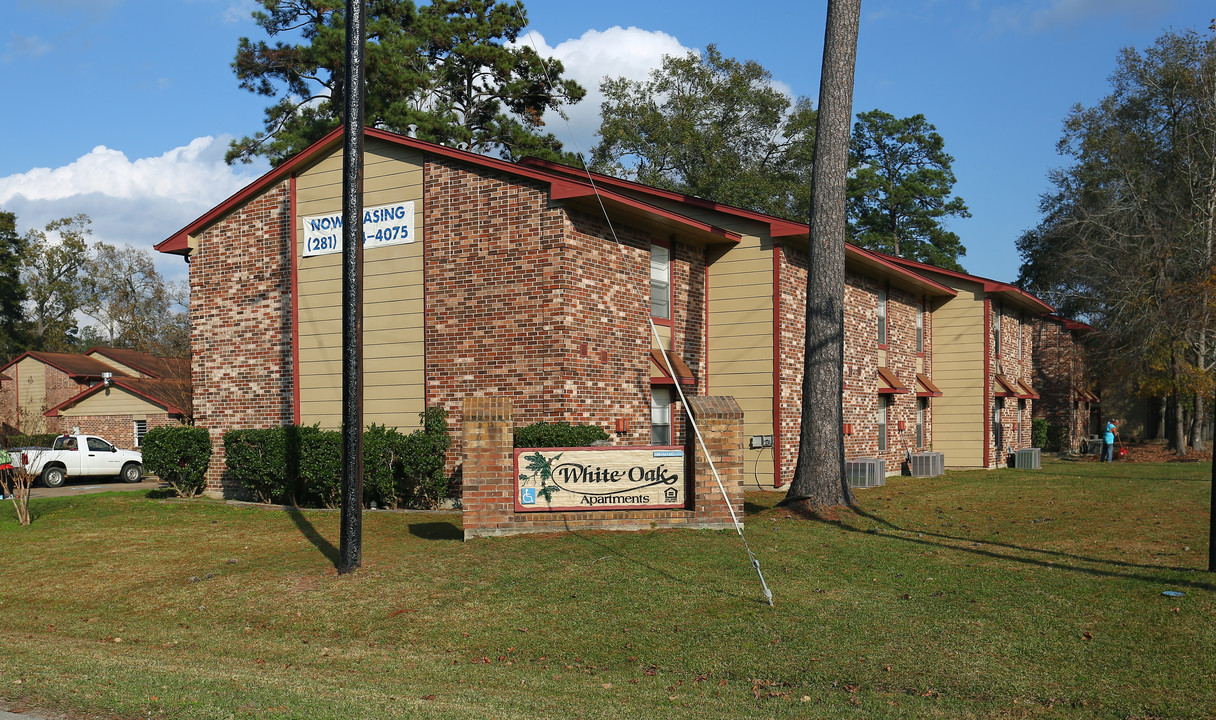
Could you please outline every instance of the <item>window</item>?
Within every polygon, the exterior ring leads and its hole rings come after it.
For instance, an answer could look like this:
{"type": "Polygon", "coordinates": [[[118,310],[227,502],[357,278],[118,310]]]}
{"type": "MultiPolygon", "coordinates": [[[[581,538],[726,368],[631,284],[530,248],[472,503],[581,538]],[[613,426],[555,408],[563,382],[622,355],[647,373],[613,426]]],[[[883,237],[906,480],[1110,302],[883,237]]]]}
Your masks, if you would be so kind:
{"type": "Polygon", "coordinates": [[[1020,364],[1023,360],[1023,316],[1019,316],[1017,339],[1018,343],[1018,360],[1020,364]]]}
{"type": "Polygon", "coordinates": [[[1003,398],[996,398],[993,407],[993,416],[992,420],[994,443],[998,451],[1004,446],[1003,430],[1001,420],[1001,410],[1003,406],[1003,398]]]}
{"type": "Polygon", "coordinates": [[[879,406],[877,414],[878,436],[878,450],[881,452],[887,450],[887,432],[890,398],[888,395],[879,395],[879,406]]]}
{"type": "Polygon", "coordinates": [[[114,449],[110,444],[100,438],[88,437],[87,440],[87,449],[91,452],[110,452],[114,449]]]}
{"type": "Polygon", "coordinates": [[[1019,399],[1018,402],[1017,431],[1016,443],[1021,444],[1022,440],[1023,424],[1023,415],[1026,403],[1024,399],[1019,399]]]}
{"type": "Polygon", "coordinates": [[[924,435],[925,415],[928,405],[928,398],[922,397],[917,399],[916,434],[916,447],[921,450],[924,446],[924,435]]]}
{"type": "Polygon", "coordinates": [[[994,357],[1000,357],[1001,353],[1001,309],[999,304],[995,304],[995,309],[993,323],[994,345],[994,357]]]}
{"type": "Polygon", "coordinates": [[[877,290],[877,323],[878,345],[887,345],[887,293],[885,289],[877,290]]]}
{"type": "Polygon", "coordinates": [[[652,388],[651,418],[652,434],[651,445],[672,445],[671,418],[672,392],[671,388],[652,388]]]}
{"type": "Polygon", "coordinates": [[[651,309],[652,317],[660,319],[671,319],[670,266],[670,249],[660,245],[652,245],[650,259],[651,309]]]}
{"type": "Polygon", "coordinates": [[[925,307],[923,298],[918,305],[916,320],[916,352],[923,355],[924,349],[924,323],[925,307]]]}
{"type": "Polygon", "coordinates": [[[147,425],[146,420],[134,420],[134,433],[135,447],[139,447],[142,445],[142,441],[147,432],[147,425]]]}

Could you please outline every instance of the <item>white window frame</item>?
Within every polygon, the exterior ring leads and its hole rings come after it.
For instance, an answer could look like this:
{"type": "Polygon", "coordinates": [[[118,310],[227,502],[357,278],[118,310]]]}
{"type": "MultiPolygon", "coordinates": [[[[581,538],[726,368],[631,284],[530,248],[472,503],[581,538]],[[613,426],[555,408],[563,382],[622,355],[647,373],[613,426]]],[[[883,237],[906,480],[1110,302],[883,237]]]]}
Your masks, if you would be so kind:
{"type": "Polygon", "coordinates": [[[888,394],[879,395],[879,407],[877,415],[878,435],[878,448],[879,452],[885,452],[888,448],[888,431],[889,419],[890,397],[888,394]]]}
{"type": "Polygon", "coordinates": [[[665,387],[652,387],[651,398],[651,445],[666,446],[672,445],[672,411],[673,393],[671,388],[665,387]]]}
{"type": "Polygon", "coordinates": [[[884,288],[877,291],[877,307],[876,311],[877,319],[877,338],[879,346],[884,346],[888,344],[887,335],[887,315],[888,293],[884,288]]]}
{"type": "Polygon", "coordinates": [[[924,444],[925,415],[928,405],[928,398],[920,397],[917,401],[916,430],[916,445],[917,449],[923,449],[924,444]]]}
{"type": "Polygon", "coordinates": [[[923,354],[925,348],[924,333],[925,303],[922,298],[918,305],[916,321],[916,353],[923,354]]]}
{"type": "Polygon", "coordinates": [[[672,250],[666,246],[655,243],[650,247],[650,260],[651,316],[656,319],[670,320],[672,316],[671,273],[671,262],[672,250]]]}
{"type": "Polygon", "coordinates": [[[139,448],[142,444],[142,440],[147,433],[147,420],[133,420],[134,442],[134,447],[139,448]]]}

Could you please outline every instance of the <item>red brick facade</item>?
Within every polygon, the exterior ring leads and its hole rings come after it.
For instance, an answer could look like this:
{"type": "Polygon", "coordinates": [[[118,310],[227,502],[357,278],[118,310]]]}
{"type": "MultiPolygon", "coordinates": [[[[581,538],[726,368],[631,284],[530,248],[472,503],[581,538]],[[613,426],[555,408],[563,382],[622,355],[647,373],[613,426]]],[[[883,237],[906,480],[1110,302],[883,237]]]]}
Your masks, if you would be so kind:
{"type": "MultiPolygon", "coordinates": [[[[1004,467],[1010,454],[1017,450],[1031,447],[1031,422],[1034,400],[1030,398],[997,397],[1004,390],[996,378],[998,374],[1015,383],[1020,380],[1039,392],[1033,385],[1033,337],[1031,321],[1023,310],[1012,308],[997,299],[990,298],[987,302],[989,318],[988,342],[989,346],[989,429],[987,434],[989,450],[989,467],[1004,467]]],[[[1015,385],[1015,390],[1022,390],[1015,385]]]]}
{"type": "Polygon", "coordinates": [[[290,199],[288,182],[283,182],[259,195],[201,234],[190,265],[192,370],[196,426],[211,430],[213,453],[207,479],[208,492],[228,490],[224,477],[223,433],[229,429],[271,427],[290,423],[293,418],[291,294],[290,199]]]}
{"type": "MultiPolygon", "coordinates": [[[[845,286],[844,321],[844,388],[842,421],[850,426],[853,434],[844,436],[845,458],[880,458],[886,460],[887,472],[898,472],[907,451],[914,452],[932,445],[931,401],[926,400],[921,448],[916,445],[917,414],[916,373],[932,376],[932,314],[919,296],[889,285],[886,281],[847,270],[845,286]],[[878,374],[880,364],[894,373],[909,392],[888,395],[886,449],[880,450],[878,413],[882,399],[878,374]],[[887,293],[886,316],[887,329],[886,344],[878,345],[877,297],[880,289],[887,293]],[[917,353],[917,315],[923,306],[922,352],[917,353]],[[899,430],[901,420],[906,428],[899,430]]],[[[783,246],[778,254],[778,270],[781,289],[780,312],[780,434],[778,487],[791,482],[798,454],[804,357],[807,257],[805,251],[783,246]]]]}
{"type": "MultiPolygon", "coordinates": [[[[619,247],[601,218],[549,205],[548,191],[536,184],[455,162],[428,158],[424,173],[426,193],[426,404],[447,408],[454,441],[452,457],[459,458],[464,397],[505,396],[512,400],[514,421],[518,426],[540,421],[594,424],[611,431],[617,418],[627,420],[629,431],[611,434],[613,443],[637,445],[650,443],[649,280],[650,235],[629,226],[614,225],[619,247]]],[[[686,360],[699,377],[704,377],[704,250],[675,242],[672,255],[673,318],[671,351],[686,360]]]]}
{"type": "Polygon", "coordinates": [[[1033,368],[1034,388],[1042,397],[1033,407],[1034,417],[1046,420],[1049,424],[1063,426],[1067,445],[1061,450],[1075,450],[1081,448],[1083,440],[1098,430],[1091,418],[1098,405],[1091,401],[1092,382],[1087,353],[1080,336],[1090,329],[1086,326],[1054,316],[1040,316],[1033,321],[1033,368]]]}

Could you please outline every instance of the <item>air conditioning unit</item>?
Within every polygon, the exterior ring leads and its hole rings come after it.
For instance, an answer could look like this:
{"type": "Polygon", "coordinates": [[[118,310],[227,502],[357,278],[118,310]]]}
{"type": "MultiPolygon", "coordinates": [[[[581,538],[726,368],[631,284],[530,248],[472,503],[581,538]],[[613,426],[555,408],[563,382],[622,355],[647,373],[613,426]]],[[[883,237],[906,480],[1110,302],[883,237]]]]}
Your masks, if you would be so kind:
{"type": "Polygon", "coordinates": [[[1041,469],[1041,450],[1037,448],[1015,450],[1014,457],[1014,467],[1018,469],[1041,469]]]}
{"type": "Polygon", "coordinates": [[[847,460],[845,464],[845,473],[850,488],[868,488],[881,486],[885,484],[886,471],[885,460],[874,458],[864,458],[860,459],[847,460]]]}
{"type": "Polygon", "coordinates": [[[912,477],[935,477],[944,474],[944,453],[940,452],[923,452],[910,454],[909,470],[912,477]]]}

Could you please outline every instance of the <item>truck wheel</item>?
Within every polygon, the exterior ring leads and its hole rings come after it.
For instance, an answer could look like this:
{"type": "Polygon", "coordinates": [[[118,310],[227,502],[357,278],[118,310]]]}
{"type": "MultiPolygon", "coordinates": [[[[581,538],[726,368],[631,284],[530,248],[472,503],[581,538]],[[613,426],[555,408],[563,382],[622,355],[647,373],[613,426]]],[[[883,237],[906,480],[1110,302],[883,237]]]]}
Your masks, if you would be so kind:
{"type": "Polygon", "coordinates": [[[121,478],[124,482],[131,483],[139,482],[142,476],[142,466],[136,463],[129,463],[123,466],[121,473],[121,478]]]}
{"type": "Polygon", "coordinates": [[[66,476],[64,470],[58,467],[49,467],[44,469],[41,475],[41,480],[43,485],[48,488],[57,488],[62,486],[66,480],[66,476]]]}

